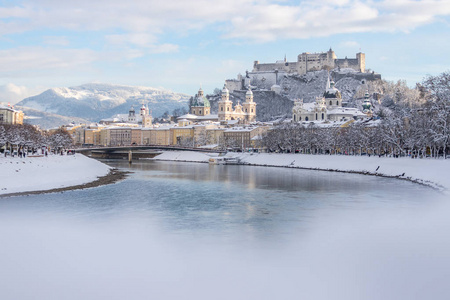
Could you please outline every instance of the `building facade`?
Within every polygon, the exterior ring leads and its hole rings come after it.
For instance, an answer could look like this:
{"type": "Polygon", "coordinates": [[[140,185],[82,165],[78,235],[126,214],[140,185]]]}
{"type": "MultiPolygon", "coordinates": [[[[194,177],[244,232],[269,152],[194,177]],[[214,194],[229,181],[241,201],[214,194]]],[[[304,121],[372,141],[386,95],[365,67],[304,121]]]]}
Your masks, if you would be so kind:
{"type": "Polygon", "coordinates": [[[225,85],[222,91],[221,99],[218,103],[218,117],[219,121],[239,120],[243,123],[247,124],[256,121],[256,104],[253,100],[253,93],[249,87],[248,91],[246,93],[246,100],[242,106],[239,102],[233,109],[233,104],[229,97],[229,91],[225,85]]]}
{"type": "Polygon", "coordinates": [[[351,68],[358,72],[365,72],[365,53],[357,53],[355,58],[350,58],[338,59],[334,51],[330,48],[328,52],[314,53],[305,52],[297,56],[297,62],[289,62],[285,59],[274,63],[265,63],[261,64],[258,60],[254,62],[252,73],[263,72],[272,72],[276,70],[279,72],[290,74],[296,73],[301,75],[311,71],[317,71],[326,68],[332,69],[337,68],[351,68]]]}
{"type": "Polygon", "coordinates": [[[0,124],[4,124],[21,125],[23,124],[23,120],[24,116],[23,112],[19,110],[15,110],[14,108],[9,105],[7,106],[9,107],[0,107],[0,124]]]}
{"type": "Polygon", "coordinates": [[[315,102],[311,103],[305,103],[300,99],[295,101],[292,113],[292,122],[312,122],[319,121],[317,122],[334,121],[346,121],[370,117],[368,110],[364,113],[355,108],[342,107],[342,97],[340,91],[335,86],[333,81],[328,78],[327,87],[322,97],[317,97],[315,102]]]}
{"type": "Polygon", "coordinates": [[[191,105],[191,114],[198,116],[205,116],[210,114],[210,103],[208,99],[204,95],[202,88],[200,88],[197,94],[193,97],[191,105]]]}

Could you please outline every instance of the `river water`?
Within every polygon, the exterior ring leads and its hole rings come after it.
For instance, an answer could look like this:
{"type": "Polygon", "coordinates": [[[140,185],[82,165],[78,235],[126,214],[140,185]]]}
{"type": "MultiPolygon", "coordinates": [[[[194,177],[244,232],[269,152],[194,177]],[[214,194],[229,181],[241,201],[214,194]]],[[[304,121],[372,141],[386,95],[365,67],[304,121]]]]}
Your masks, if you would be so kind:
{"type": "Polygon", "coordinates": [[[405,181],[362,175],[280,168],[237,166],[212,166],[205,164],[141,161],[130,164],[120,161],[109,161],[109,165],[133,172],[127,179],[116,184],[85,190],[53,194],[6,198],[0,200],[0,299],[303,299],[448,299],[450,292],[447,281],[450,275],[450,244],[447,237],[450,226],[448,219],[449,206],[444,196],[427,187],[405,181]]]}

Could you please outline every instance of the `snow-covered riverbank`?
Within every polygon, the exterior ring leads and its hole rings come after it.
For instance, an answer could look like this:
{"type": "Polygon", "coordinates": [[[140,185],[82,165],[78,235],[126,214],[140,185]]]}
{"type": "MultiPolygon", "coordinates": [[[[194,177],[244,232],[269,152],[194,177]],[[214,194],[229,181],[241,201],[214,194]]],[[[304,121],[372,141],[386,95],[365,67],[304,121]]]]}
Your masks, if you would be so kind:
{"type": "MultiPolygon", "coordinates": [[[[450,194],[450,160],[420,159],[358,156],[287,154],[271,154],[229,153],[226,157],[237,157],[243,163],[251,165],[300,168],[333,171],[358,173],[398,178],[425,184],[441,190],[450,194]]],[[[79,154],[71,156],[51,155],[47,157],[8,158],[0,157],[0,195],[37,191],[43,191],[80,185],[95,181],[100,177],[108,175],[112,168],[98,161],[79,154]]],[[[198,162],[208,163],[208,159],[218,154],[184,151],[167,151],[153,159],[158,160],[198,162]]]]}
{"type": "Polygon", "coordinates": [[[28,157],[24,158],[14,157],[0,157],[0,195],[36,191],[43,191],[80,185],[95,181],[102,176],[108,175],[111,169],[110,167],[96,160],[92,159],[80,154],[73,155],[50,155],[47,157],[28,157]]]}
{"type": "MultiPolygon", "coordinates": [[[[235,157],[240,159],[244,164],[267,166],[303,168],[308,169],[334,171],[359,173],[404,179],[428,185],[450,194],[450,160],[398,158],[370,156],[317,155],[295,154],[272,154],[262,153],[258,154],[244,153],[228,153],[226,157],[235,157]]],[[[153,159],[158,160],[185,161],[198,162],[208,162],[209,158],[217,155],[210,153],[167,151],[153,159]]]]}

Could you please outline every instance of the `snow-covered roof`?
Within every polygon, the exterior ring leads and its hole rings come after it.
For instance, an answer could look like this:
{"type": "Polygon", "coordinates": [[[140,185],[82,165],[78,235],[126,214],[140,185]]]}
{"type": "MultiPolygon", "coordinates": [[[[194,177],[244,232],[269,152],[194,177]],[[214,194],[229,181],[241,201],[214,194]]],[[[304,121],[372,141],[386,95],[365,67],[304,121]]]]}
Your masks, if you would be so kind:
{"type": "Polygon", "coordinates": [[[14,107],[8,106],[6,106],[8,107],[4,106],[0,106],[0,109],[3,110],[7,110],[13,112],[22,112],[19,110],[14,109],[14,107]]]}
{"type": "Polygon", "coordinates": [[[198,148],[209,149],[214,149],[218,147],[218,144],[210,144],[208,145],[201,146],[198,148]]]}
{"type": "Polygon", "coordinates": [[[358,116],[364,116],[366,115],[356,108],[347,108],[341,107],[343,108],[336,108],[328,111],[328,115],[341,115],[358,116]]]}
{"type": "Polygon", "coordinates": [[[199,117],[193,114],[186,114],[181,116],[180,116],[176,119],[196,119],[199,117]]]}
{"type": "Polygon", "coordinates": [[[250,126],[248,127],[234,127],[226,129],[225,132],[249,132],[259,127],[254,127],[250,126]]]}
{"type": "Polygon", "coordinates": [[[240,121],[238,120],[229,120],[225,122],[227,123],[225,124],[232,125],[236,124],[240,121]]]}
{"type": "Polygon", "coordinates": [[[202,116],[198,116],[197,119],[200,120],[211,120],[218,119],[218,115],[216,114],[210,114],[208,115],[202,116]]]}
{"type": "Polygon", "coordinates": [[[320,120],[315,121],[305,121],[301,123],[306,126],[313,124],[317,127],[321,128],[340,127],[349,121],[335,121],[331,122],[327,120],[323,121],[322,120],[320,120]]]}

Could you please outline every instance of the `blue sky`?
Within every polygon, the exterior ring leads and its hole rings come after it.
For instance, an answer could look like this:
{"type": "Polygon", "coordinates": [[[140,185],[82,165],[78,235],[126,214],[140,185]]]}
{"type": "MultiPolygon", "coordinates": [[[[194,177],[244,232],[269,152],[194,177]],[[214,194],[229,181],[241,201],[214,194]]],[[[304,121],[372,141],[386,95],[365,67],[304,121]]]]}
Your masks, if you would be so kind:
{"type": "Polygon", "coordinates": [[[32,0],[16,1],[0,0],[0,101],[13,103],[52,87],[74,86],[91,82],[98,82],[166,88],[178,92],[193,94],[198,90],[200,83],[207,94],[215,88],[223,86],[224,80],[251,69],[254,61],[271,62],[287,57],[288,61],[295,61],[297,55],[303,52],[323,52],[332,47],[339,58],[352,57],[359,51],[366,53],[366,67],[382,74],[383,78],[390,80],[405,79],[411,87],[428,74],[435,75],[450,69],[450,0],[397,0],[377,1],[327,0],[323,1],[253,0],[165,0],[130,1],[116,0],[32,0]]]}

